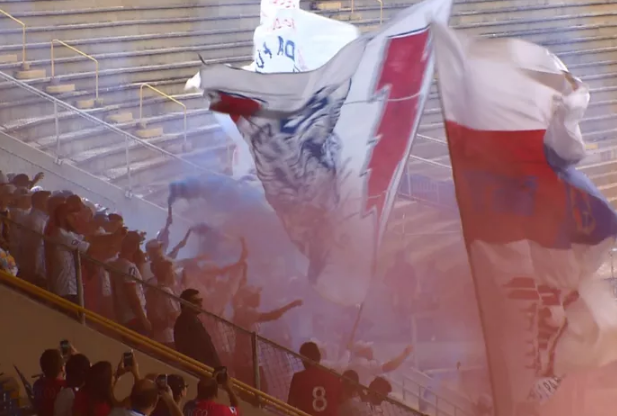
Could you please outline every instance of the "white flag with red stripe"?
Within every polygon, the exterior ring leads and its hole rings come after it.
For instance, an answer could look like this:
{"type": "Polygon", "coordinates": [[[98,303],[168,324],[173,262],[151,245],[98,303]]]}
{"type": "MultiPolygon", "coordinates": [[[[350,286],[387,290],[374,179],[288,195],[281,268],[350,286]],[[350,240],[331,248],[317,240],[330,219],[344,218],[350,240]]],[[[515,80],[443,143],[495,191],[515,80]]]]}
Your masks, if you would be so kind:
{"type": "MultiPolygon", "coordinates": [[[[436,23],[433,27],[440,86],[457,199],[484,327],[497,414],[506,416],[534,414],[530,410],[551,397],[564,377],[573,372],[607,364],[617,359],[617,302],[612,278],[596,273],[607,257],[617,235],[617,217],[614,210],[588,178],[574,168],[586,153],[579,125],[589,101],[589,89],[566,71],[566,67],[545,48],[516,39],[474,39],[436,23]]],[[[593,412],[578,413],[591,416],[593,412]]]]}
{"type": "Polygon", "coordinates": [[[339,304],[354,305],[364,301],[373,272],[376,251],[394,200],[431,83],[434,62],[429,24],[432,19],[447,23],[452,0],[429,0],[407,9],[377,32],[365,35],[348,44],[326,64],[315,71],[291,74],[257,74],[222,66],[206,67],[201,71],[201,88],[211,96],[211,109],[232,115],[249,146],[268,201],[282,221],[292,241],[309,260],[308,278],[321,295],[339,304]]]}

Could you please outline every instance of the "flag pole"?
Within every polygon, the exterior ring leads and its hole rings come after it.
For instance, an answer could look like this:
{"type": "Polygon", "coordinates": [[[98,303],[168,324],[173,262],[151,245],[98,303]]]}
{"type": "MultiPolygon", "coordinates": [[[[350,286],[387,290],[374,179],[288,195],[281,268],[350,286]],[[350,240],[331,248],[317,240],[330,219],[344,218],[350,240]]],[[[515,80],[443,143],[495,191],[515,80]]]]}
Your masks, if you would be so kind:
{"type": "MultiPolygon", "coordinates": [[[[351,347],[355,338],[355,337],[360,320],[364,305],[363,301],[359,306],[355,321],[351,331],[348,343],[346,345],[347,349],[351,349],[351,347]]],[[[341,349],[339,353],[339,359],[341,358],[345,350],[341,349]]]]}
{"type": "MultiPolygon", "coordinates": [[[[453,184],[460,218],[464,244],[471,273],[478,310],[483,337],[483,341],[486,353],[489,378],[493,402],[494,416],[506,416],[510,413],[505,411],[506,409],[500,408],[500,401],[496,399],[496,383],[494,371],[493,355],[487,341],[487,333],[484,310],[480,296],[480,291],[476,277],[477,276],[470,253],[470,242],[464,226],[465,222],[463,213],[460,208],[460,194],[456,185],[457,170],[455,160],[450,156],[452,172],[453,184]]],[[[445,112],[441,92],[437,67],[435,61],[435,74],[437,74],[437,91],[443,120],[446,139],[449,155],[452,155],[451,143],[446,125],[445,112]]]]}

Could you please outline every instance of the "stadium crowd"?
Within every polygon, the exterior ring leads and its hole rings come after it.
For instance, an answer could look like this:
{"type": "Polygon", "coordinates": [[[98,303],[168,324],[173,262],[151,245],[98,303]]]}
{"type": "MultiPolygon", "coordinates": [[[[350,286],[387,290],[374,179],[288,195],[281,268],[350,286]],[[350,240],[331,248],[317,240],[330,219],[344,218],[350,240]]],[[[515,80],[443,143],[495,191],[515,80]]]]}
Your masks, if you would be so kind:
{"type": "MultiPolygon", "coordinates": [[[[32,400],[35,413],[39,416],[155,416],[229,416],[239,414],[239,400],[225,367],[215,367],[211,378],[201,378],[197,385],[197,397],[187,401],[187,391],[190,386],[181,374],[148,374],[142,377],[137,360],[132,351],[125,352],[116,367],[109,360],[91,363],[87,356],[79,352],[67,341],[61,341],[59,349],[46,349],[40,357],[39,362],[42,373],[32,387],[32,400]],[[132,391],[128,397],[119,398],[115,391],[116,384],[124,376],[129,374],[133,377],[132,391]],[[216,401],[221,386],[228,394],[230,406],[222,405],[216,401]]],[[[347,416],[372,414],[391,390],[389,383],[381,377],[376,378],[366,391],[358,386],[358,374],[351,370],[345,372],[343,381],[333,374],[315,365],[320,362],[320,353],[316,343],[309,342],[302,345],[300,352],[305,359],[304,370],[294,373],[288,395],[288,403],[310,415],[347,416]]]]}
{"type": "MultiPolygon", "coordinates": [[[[253,386],[252,347],[250,337],[236,336],[233,342],[223,345],[210,335],[217,328],[203,321],[202,309],[220,316],[229,303],[233,311],[233,323],[252,332],[257,332],[261,323],[275,321],[292,309],[303,305],[300,299],[268,312],[260,312],[261,289],[248,285],[245,276],[247,251],[243,240],[239,259],[223,268],[202,260],[205,256],[179,261],[175,260],[192,233],[203,233],[209,230],[204,224],[193,227],[175,247],[168,251],[171,217],[155,239],[147,241],[143,232],[128,230],[121,215],[112,213],[69,191],[48,191],[36,185],[45,177],[41,172],[32,178],[24,174],[8,175],[0,172],[0,268],[74,303],[78,303],[80,294],[77,266],[81,272],[83,301],[86,307],[213,368],[221,368],[223,364],[230,364],[231,375],[253,386]],[[72,252],[76,250],[83,254],[78,262],[72,252]]],[[[348,355],[337,361],[325,359],[325,346],[310,341],[301,347],[300,354],[319,364],[324,354],[323,364],[345,374],[350,380],[363,383],[386,397],[392,390],[388,381],[380,375],[397,369],[412,351],[410,346],[398,356],[384,364],[375,359],[370,345],[358,344],[353,357],[348,355]]],[[[328,397],[362,398],[359,403],[377,403],[376,396],[361,394],[358,387],[342,386],[338,376],[307,364],[305,370],[292,376],[288,402],[310,414],[321,413],[314,406],[323,407],[325,402],[321,390],[307,398],[303,396],[308,384],[316,382],[329,391],[328,397]]],[[[72,385],[69,361],[66,368],[67,380],[60,376],[65,372],[56,364],[44,364],[42,356],[41,365],[45,380],[59,380],[57,386],[72,385]]],[[[97,363],[88,372],[101,371],[113,379],[110,365],[97,363]]],[[[118,403],[107,390],[108,410],[118,403]]],[[[268,379],[262,374],[261,390],[268,392],[268,379]]],[[[148,387],[147,383],[136,383],[136,391],[148,387]]],[[[118,367],[116,377],[129,370],[118,367]]],[[[172,376],[169,386],[173,390],[175,383],[172,376]]],[[[208,383],[199,383],[206,392],[208,383]]],[[[100,384],[102,375],[93,376],[100,384]]],[[[289,364],[281,363],[289,372],[289,364]]],[[[96,411],[94,416],[105,416],[96,411]]],[[[279,392],[279,398],[288,392],[279,392]]]]}

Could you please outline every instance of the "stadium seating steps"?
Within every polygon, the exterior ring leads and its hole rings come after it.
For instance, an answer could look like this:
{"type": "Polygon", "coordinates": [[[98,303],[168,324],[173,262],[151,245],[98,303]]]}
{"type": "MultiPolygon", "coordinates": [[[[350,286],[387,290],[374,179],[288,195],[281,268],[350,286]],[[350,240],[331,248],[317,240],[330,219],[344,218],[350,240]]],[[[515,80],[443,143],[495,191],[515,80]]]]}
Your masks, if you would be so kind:
{"type": "MultiPolygon", "coordinates": [[[[183,91],[184,84],[199,68],[198,52],[209,63],[248,64],[251,60],[253,32],[259,21],[259,2],[254,0],[201,1],[197,4],[184,0],[173,0],[159,3],[134,0],[128,8],[119,0],[102,3],[72,0],[32,1],[0,0],[0,8],[26,23],[28,73],[21,66],[21,27],[4,23],[0,28],[0,71],[18,76],[30,85],[45,91],[123,129],[142,136],[149,143],[217,171],[224,170],[230,159],[229,143],[198,94],[183,91]],[[99,63],[99,101],[95,101],[93,61],[55,44],[55,78],[51,79],[50,41],[59,39],[96,58],[99,63]],[[143,118],[139,118],[140,86],[144,81],[186,105],[188,147],[184,145],[184,111],[178,104],[144,89],[143,118]]],[[[610,1],[558,0],[471,0],[455,2],[451,24],[469,34],[496,37],[515,36],[548,46],[559,55],[572,71],[590,86],[593,98],[582,127],[591,154],[581,168],[595,181],[612,201],[617,201],[617,179],[612,171],[615,164],[617,119],[611,113],[617,87],[617,34],[613,20],[617,12],[610,1]]],[[[121,187],[127,186],[125,142],[121,137],[70,112],[60,109],[57,138],[53,105],[37,96],[29,95],[8,82],[0,82],[0,129],[37,148],[55,155],[121,187]]],[[[455,213],[441,212],[411,201],[399,201],[390,222],[387,242],[393,250],[421,235],[425,253],[446,252],[453,246],[461,261],[459,225],[455,213]]],[[[409,164],[409,171],[444,180],[451,178],[437,89],[433,84],[409,164]]],[[[158,203],[164,202],[166,183],[185,174],[185,166],[135,142],[130,142],[134,193],[158,203]]],[[[354,23],[364,32],[379,27],[381,12],[385,21],[416,0],[384,0],[382,11],[377,0],[356,0],[353,14],[349,9],[349,0],[330,1],[318,3],[320,14],[354,23]]],[[[302,8],[309,9],[308,0],[302,0],[302,8]]]]}

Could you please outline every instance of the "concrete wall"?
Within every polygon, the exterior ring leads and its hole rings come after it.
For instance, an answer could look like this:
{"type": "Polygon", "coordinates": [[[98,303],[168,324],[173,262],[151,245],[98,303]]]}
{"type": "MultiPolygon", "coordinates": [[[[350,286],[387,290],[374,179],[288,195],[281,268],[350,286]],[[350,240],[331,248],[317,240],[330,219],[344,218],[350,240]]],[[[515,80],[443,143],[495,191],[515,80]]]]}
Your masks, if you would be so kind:
{"type": "MultiPolygon", "coordinates": [[[[8,376],[17,377],[12,365],[17,366],[27,378],[41,372],[38,363],[40,355],[45,349],[58,347],[61,340],[68,339],[79,351],[87,356],[92,363],[103,360],[110,361],[115,367],[124,353],[129,347],[90,328],[74,320],[0,284],[0,354],[1,372],[8,376]]],[[[188,397],[193,398],[196,394],[197,379],[168,365],[136,351],[135,354],[139,364],[142,376],[151,373],[175,373],[183,375],[189,385],[188,397]]],[[[131,376],[125,376],[120,381],[116,389],[116,396],[120,398],[129,394],[132,383],[131,376]]],[[[254,408],[244,403],[241,407],[244,415],[265,416],[265,412],[254,408]]],[[[220,395],[226,399],[226,394],[220,395]]],[[[22,396],[26,394],[22,391],[22,396]]]]}

